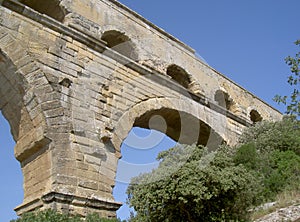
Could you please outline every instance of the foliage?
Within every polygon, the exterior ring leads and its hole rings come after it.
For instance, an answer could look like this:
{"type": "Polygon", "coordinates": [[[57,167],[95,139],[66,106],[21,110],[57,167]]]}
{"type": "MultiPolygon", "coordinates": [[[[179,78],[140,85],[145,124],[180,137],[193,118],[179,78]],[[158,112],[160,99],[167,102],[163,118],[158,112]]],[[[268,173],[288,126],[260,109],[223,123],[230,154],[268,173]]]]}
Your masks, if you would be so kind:
{"type": "Polygon", "coordinates": [[[292,188],[299,188],[300,180],[300,156],[296,155],[293,151],[281,151],[275,150],[270,155],[269,162],[267,174],[265,175],[264,184],[265,189],[264,194],[274,198],[276,195],[285,189],[292,188]]]}
{"type": "Polygon", "coordinates": [[[19,218],[16,220],[11,220],[11,222],[51,222],[84,222],[82,221],[91,222],[117,222],[120,220],[114,219],[105,219],[101,218],[96,214],[89,214],[85,220],[82,219],[78,216],[72,216],[64,214],[62,214],[52,210],[44,210],[46,211],[32,212],[24,214],[21,218],[19,218]]]}
{"type": "Polygon", "coordinates": [[[253,174],[259,181],[259,185],[256,190],[258,193],[256,200],[253,204],[257,205],[263,202],[274,200],[275,197],[280,193],[288,189],[299,190],[300,178],[300,156],[294,152],[290,150],[286,151],[274,150],[267,153],[259,153],[256,149],[254,143],[250,144],[246,144],[239,147],[234,157],[234,160],[237,165],[241,165],[245,166],[248,170],[253,172],[253,174]]]}
{"type": "MultiPolygon", "coordinates": [[[[286,113],[289,114],[293,114],[298,116],[299,118],[300,114],[300,93],[299,89],[300,83],[300,52],[297,52],[294,58],[290,56],[286,57],[285,60],[286,63],[290,68],[291,73],[289,77],[287,82],[293,87],[293,91],[288,99],[288,96],[284,96],[276,95],[274,99],[276,102],[280,103],[287,104],[287,108],[286,113]]],[[[295,44],[300,46],[300,40],[296,40],[295,44]]]]}
{"type": "Polygon", "coordinates": [[[133,179],[127,191],[130,205],[136,210],[137,216],[130,221],[218,221],[241,220],[247,219],[247,211],[253,202],[256,195],[254,187],[257,187],[256,178],[241,165],[235,165],[233,159],[228,155],[225,148],[218,152],[209,153],[205,147],[187,146],[177,146],[160,154],[158,158],[161,160],[159,167],[150,173],[143,174],[133,179]]]}
{"type": "Polygon", "coordinates": [[[79,222],[81,221],[79,217],[73,217],[66,215],[57,213],[57,212],[51,210],[47,210],[45,211],[41,211],[37,213],[36,212],[32,212],[24,214],[22,217],[16,220],[10,221],[13,222],[33,222],[31,221],[40,222],[44,222],[48,221],[57,222],[79,222]]]}
{"type": "Polygon", "coordinates": [[[279,193],[289,189],[299,190],[300,178],[300,122],[294,117],[288,116],[283,118],[283,120],[276,122],[263,122],[247,129],[240,138],[241,144],[235,153],[234,160],[236,164],[241,164],[249,170],[256,172],[256,178],[259,178],[260,182],[260,186],[258,190],[260,199],[257,199],[257,203],[261,203],[263,201],[273,200],[279,193]]]}
{"type": "Polygon", "coordinates": [[[234,156],[233,157],[234,161],[237,165],[242,164],[248,169],[257,170],[257,169],[259,165],[259,156],[256,149],[255,145],[252,143],[248,143],[250,144],[245,144],[238,148],[234,156]]]}
{"type": "Polygon", "coordinates": [[[275,150],[285,151],[289,150],[293,151],[300,156],[300,123],[295,117],[291,116],[285,116],[282,121],[274,122],[268,122],[264,121],[253,126],[248,128],[244,132],[240,138],[240,144],[248,144],[253,143],[258,152],[262,154],[264,153],[268,153],[275,150]]]}
{"type": "Polygon", "coordinates": [[[83,221],[88,222],[121,222],[121,220],[117,219],[110,219],[104,218],[100,218],[98,214],[95,213],[87,215],[86,219],[83,221]]]}

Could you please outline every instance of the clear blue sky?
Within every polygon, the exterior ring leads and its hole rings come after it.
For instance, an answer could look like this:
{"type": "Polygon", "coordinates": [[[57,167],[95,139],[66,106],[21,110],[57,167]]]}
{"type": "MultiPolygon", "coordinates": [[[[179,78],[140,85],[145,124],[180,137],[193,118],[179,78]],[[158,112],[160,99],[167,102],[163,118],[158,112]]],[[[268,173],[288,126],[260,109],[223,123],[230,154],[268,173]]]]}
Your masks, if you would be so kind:
{"type": "MultiPolygon", "coordinates": [[[[283,59],[288,55],[294,55],[298,49],[293,43],[296,39],[300,39],[300,29],[299,18],[300,0],[192,0],[182,1],[166,0],[120,0],[126,5],[193,48],[206,60],[208,64],[254,94],[281,111],[285,108],[271,101],[275,94],[289,94],[290,89],[286,81],[289,70],[283,59]]],[[[0,117],[0,174],[1,178],[0,201],[0,221],[6,222],[15,217],[12,209],[22,202],[22,178],[19,165],[13,157],[13,144],[6,121],[0,117]]],[[[134,164],[142,169],[146,162],[149,166],[155,165],[154,160],[155,153],[162,147],[166,147],[171,144],[167,139],[163,139],[158,135],[153,136],[159,138],[158,141],[162,141],[158,148],[140,150],[128,147],[131,143],[129,138],[127,146],[122,149],[124,157],[120,163],[130,165],[134,164]],[[145,156],[152,156],[143,161],[134,157],[136,152],[143,152],[145,156]],[[151,151],[153,155],[147,154],[151,151]]],[[[119,175],[119,189],[115,191],[116,198],[123,201],[121,195],[126,185],[127,176],[119,175]]],[[[143,131],[136,131],[136,136],[152,137],[143,131]]],[[[126,218],[126,209],[119,212],[119,217],[126,218]]]]}

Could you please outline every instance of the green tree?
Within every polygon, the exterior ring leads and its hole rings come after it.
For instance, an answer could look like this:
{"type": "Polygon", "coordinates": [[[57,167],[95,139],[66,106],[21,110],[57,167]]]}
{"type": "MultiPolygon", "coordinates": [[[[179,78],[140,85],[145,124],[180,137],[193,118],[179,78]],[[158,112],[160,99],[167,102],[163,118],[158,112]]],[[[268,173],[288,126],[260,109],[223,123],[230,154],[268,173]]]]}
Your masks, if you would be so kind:
{"type": "Polygon", "coordinates": [[[234,155],[234,160],[236,164],[240,164],[256,173],[256,178],[259,178],[260,184],[257,191],[259,192],[257,203],[258,204],[264,201],[273,201],[278,194],[286,190],[293,190],[299,192],[300,190],[300,122],[294,116],[286,116],[281,121],[275,122],[261,122],[252,127],[246,129],[240,139],[241,143],[234,155]]]}
{"type": "Polygon", "coordinates": [[[290,116],[284,116],[281,121],[273,122],[264,121],[256,124],[253,126],[246,129],[243,133],[239,139],[240,144],[246,144],[253,143],[258,152],[262,154],[266,153],[268,154],[272,151],[276,150],[285,151],[290,150],[294,152],[298,155],[300,155],[300,121],[295,118],[296,117],[290,116]]]}
{"type": "MultiPolygon", "coordinates": [[[[288,80],[287,82],[291,85],[293,89],[291,94],[288,98],[288,96],[283,96],[277,95],[274,97],[274,101],[287,105],[287,108],[286,113],[289,114],[297,115],[299,118],[300,114],[300,93],[299,89],[300,83],[300,52],[299,52],[293,57],[289,56],[285,58],[286,65],[287,64],[290,68],[291,74],[289,75],[288,80]]],[[[294,43],[298,46],[300,46],[300,40],[298,40],[294,43]]]]}
{"type": "Polygon", "coordinates": [[[265,153],[269,154],[272,151],[276,150],[285,151],[289,150],[293,151],[298,155],[300,155],[300,121],[295,118],[296,117],[290,116],[284,116],[281,121],[273,122],[264,121],[246,129],[243,133],[239,139],[240,144],[250,144],[250,143],[254,144],[256,150],[261,154],[265,153]]]}
{"type": "Polygon", "coordinates": [[[254,201],[256,194],[254,187],[257,187],[256,179],[251,172],[247,171],[245,167],[241,165],[236,165],[233,160],[228,154],[227,147],[223,147],[219,152],[208,152],[207,148],[199,147],[194,145],[190,146],[177,146],[158,155],[158,159],[161,161],[159,167],[150,173],[143,174],[133,179],[127,191],[129,203],[133,206],[137,214],[131,221],[214,221],[244,220],[247,219],[247,211],[254,201]]]}

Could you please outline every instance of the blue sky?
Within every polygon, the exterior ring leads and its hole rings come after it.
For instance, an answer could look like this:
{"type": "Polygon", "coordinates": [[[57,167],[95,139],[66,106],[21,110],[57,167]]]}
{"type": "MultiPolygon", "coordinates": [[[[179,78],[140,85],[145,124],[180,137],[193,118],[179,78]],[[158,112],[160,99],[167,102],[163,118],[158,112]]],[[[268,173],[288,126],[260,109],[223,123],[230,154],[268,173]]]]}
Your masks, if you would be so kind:
{"type": "MultiPolygon", "coordinates": [[[[275,94],[289,94],[290,89],[286,81],[289,71],[288,67],[284,62],[284,58],[288,55],[294,55],[298,49],[293,43],[296,39],[300,39],[299,9],[300,5],[300,0],[189,0],[185,1],[163,0],[120,0],[126,5],[193,48],[206,60],[208,64],[254,94],[281,111],[285,110],[284,106],[279,106],[271,100],[275,94]]],[[[7,123],[1,116],[0,121],[0,174],[1,178],[0,201],[0,221],[8,221],[16,216],[12,209],[22,202],[22,178],[18,162],[13,157],[13,144],[7,123]]],[[[154,165],[154,156],[162,147],[167,148],[171,143],[166,139],[158,139],[163,143],[151,149],[138,149],[129,147],[131,143],[128,139],[127,146],[122,148],[123,158],[123,163],[136,164],[140,167],[144,164],[154,165]],[[139,163],[140,159],[134,158],[136,152],[143,152],[147,159],[139,163]]],[[[122,193],[126,184],[123,177],[118,184],[120,189],[115,191],[116,198],[122,201],[122,193]]],[[[151,137],[147,131],[137,131],[134,136],[151,137]]],[[[122,218],[126,217],[126,209],[118,213],[122,218]]],[[[158,134],[153,136],[161,138],[158,134]]]]}

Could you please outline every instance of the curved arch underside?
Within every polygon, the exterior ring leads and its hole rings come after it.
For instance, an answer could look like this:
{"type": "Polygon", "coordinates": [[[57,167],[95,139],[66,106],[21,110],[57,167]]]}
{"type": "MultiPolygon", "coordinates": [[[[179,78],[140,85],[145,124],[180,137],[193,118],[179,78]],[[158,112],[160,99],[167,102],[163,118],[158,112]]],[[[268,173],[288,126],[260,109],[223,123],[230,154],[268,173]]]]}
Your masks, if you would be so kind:
{"type": "Polygon", "coordinates": [[[108,47],[129,58],[136,61],[138,60],[138,55],[135,48],[136,48],[131,40],[128,36],[121,32],[114,30],[111,30],[104,32],[101,38],[102,40],[106,42],[108,47]]]}
{"type": "Polygon", "coordinates": [[[63,21],[66,14],[65,10],[60,6],[60,1],[58,0],[43,0],[41,4],[41,1],[39,0],[18,0],[22,3],[39,12],[43,14],[45,14],[61,22],[63,21]]]}
{"type": "Polygon", "coordinates": [[[190,114],[172,109],[168,108],[160,108],[162,109],[148,111],[141,116],[136,119],[133,126],[145,128],[150,129],[154,129],[164,133],[177,142],[183,144],[193,144],[195,143],[199,145],[208,146],[212,148],[216,148],[215,146],[219,145],[223,143],[223,139],[208,125],[190,114]]]}
{"type": "MultiPolygon", "coordinates": [[[[24,108],[22,111],[23,103],[23,98],[25,94],[24,85],[24,78],[18,73],[16,68],[10,60],[0,51],[0,80],[1,84],[0,91],[0,109],[5,117],[8,121],[10,125],[12,134],[15,141],[17,141],[19,134],[19,127],[21,120],[21,111],[26,115],[24,108]]],[[[29,122],[28,126],[31,124],[29,122]]]]}
{"type": "Polygon", "coordinates": [[[206,146],[213,149],[217,148],[220,144],[224,143],[227,137],[226,126],[227,122],[223,115],[217,116],[214,118],[208,118],[209,112],[205,107],[199,106],[196,110],[194,102],[189,102],[182,99],[168,98],[154,98],[142,102],[129,109],[118,121],[115,126],[115,130],[112,137],[112,142],[118,152],[120,151],[120,147],[123,141],[127,136],[132,127],[138,127],[157,130],[164,133],[174,140],[182,144],[197,144],[206,146]]]}

